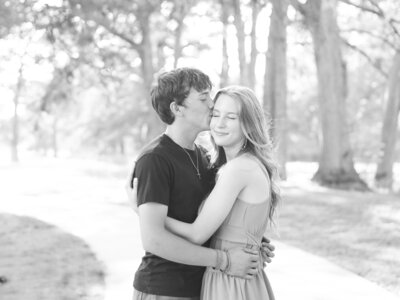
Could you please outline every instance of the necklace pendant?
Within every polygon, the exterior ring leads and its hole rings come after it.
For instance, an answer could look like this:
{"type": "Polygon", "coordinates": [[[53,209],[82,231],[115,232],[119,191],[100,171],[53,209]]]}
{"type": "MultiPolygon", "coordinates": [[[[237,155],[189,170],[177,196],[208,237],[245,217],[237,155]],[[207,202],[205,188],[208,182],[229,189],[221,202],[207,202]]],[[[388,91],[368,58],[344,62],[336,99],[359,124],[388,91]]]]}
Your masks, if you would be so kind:
{"type": "Polygon", "coordinates": [[[198,170],[197,175],[200,180],[201,180],[201,175],[198,170]]]}

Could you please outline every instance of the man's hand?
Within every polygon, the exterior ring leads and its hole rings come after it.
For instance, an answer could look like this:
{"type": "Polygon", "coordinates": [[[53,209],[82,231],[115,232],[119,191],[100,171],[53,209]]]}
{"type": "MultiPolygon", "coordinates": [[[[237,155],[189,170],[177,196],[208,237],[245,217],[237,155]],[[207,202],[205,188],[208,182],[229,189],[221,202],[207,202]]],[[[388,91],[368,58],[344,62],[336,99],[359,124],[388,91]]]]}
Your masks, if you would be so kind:
{"type": "Polygon", "coordinates": [[[258,272],[260,261],[259,251],[251,249],[236,248],[228,250],[230,259],[230,266],[226,273],[229,275],[234,276],[240,277],[246,279],[251,279],[258,272]]]}
{"type": "Polygon", "coordinates": [[[125,190],[127,194],[129,203],[132,208],[135,212],[137,214],[138,214],[137,197],[137,186],[138,182],[137,178],[134,178],[133,181],[133,188],[131,188],[131,183],[132,177],[130,176],[125,186],[125,190]]]}
{"type": "Polygon", "coordinates": [[[262,240],[261,249],[261,253],[264,267],[265,267],[266,263],[270,263],[272,261],[272,257],[274,257],[274,253],[273,252],[275,249],[275,247],[271,244],[269,239],[265,237],[263,237],[262,240]]]}

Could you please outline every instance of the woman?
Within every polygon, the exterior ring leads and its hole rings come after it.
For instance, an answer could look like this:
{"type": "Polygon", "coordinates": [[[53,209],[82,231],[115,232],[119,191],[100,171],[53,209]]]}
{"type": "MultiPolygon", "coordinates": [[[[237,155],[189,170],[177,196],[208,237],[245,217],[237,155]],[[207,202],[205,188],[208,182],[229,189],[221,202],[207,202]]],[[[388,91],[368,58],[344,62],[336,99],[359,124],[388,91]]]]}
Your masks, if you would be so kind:
{"type": "MultiPolygon", "coordinates": [[[[226,164],[219,170],[216,185],[206,200],[195,222],[191,224],[168,218],[166,224],[168,229],[194,243],[202,244],[212,236],[211,247],[222,251],[243,245],[249,248],[260,249],[262,237],[268,224],[271,223],[280,196],[275,182],[276,166],[271,157],[272,148],[268,134],[268,125],[261,106],[253,92],[248,88],[236,86],[231,86],[217,91],[210,127],[212,138],[215,145],[216,155],[215,161],[227,160],[226,164]]],[[[213,268],[207,268],[203,278],[201,299],[275,299],[261,264],[259,265],[257,274],[248,280],[227,275],[226,272],[213,268]]],[[[221,269],[225,271],[229,266],[229,258],[221,254],[221,269]]]]}

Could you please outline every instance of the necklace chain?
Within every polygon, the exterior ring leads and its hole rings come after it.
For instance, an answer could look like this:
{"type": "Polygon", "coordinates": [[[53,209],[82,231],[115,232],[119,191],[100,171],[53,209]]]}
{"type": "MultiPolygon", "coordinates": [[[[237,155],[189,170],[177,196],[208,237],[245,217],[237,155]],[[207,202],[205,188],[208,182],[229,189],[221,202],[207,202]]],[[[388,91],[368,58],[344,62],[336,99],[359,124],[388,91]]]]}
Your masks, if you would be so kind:
{"type": "Polygon", "coordinates": [[[196,175],[197,175],[200,180],[201,178],[201,176],[199,168],[198,153],[196,145],[195,146],[196,160],[196,164],[194,164],[194,162],[191,157],[189,153],[182,147],[179,145],[182,150],[186,153],[189,158],[190,161],[195,169],[197,173],[196,175]]]}

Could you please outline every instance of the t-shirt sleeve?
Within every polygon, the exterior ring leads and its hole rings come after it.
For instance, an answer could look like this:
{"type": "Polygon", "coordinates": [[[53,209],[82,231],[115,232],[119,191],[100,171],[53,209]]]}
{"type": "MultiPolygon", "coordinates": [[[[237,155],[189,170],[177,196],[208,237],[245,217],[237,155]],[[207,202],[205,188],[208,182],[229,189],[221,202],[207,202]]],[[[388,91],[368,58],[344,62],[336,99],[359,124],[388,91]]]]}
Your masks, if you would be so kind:
{"type": "Polygon", "coordinates": [[[134,175],[138,180],[138,205],[151,202],[163,204],[168,206],[170,201],[170,191],[171,183],[170,168],[165,158],[157,154],[150,153],[143,156],[136,162],[134,175]]]}

